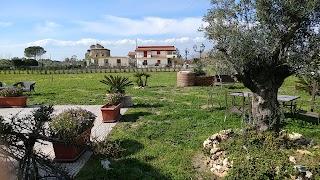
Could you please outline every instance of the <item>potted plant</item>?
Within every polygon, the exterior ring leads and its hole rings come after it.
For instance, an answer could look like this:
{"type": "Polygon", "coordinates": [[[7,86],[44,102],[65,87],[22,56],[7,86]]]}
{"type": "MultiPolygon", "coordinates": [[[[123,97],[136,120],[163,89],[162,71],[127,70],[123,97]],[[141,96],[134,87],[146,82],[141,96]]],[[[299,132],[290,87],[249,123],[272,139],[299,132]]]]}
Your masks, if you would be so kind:
{"type": "Polygon", "coordinates": [[[102,113],[102,121],[105,122],[114,122],[120,119],[121,117],[120,110],[123,105],[125,98],[124,94],[120,93],[114,93],[110,94],[107,94],[106,97],[106,104],[100,108],[102,113]]]}
{"type": "Polygon", "coordinates": [[[85,150],[85,144],[90,141],[91,130],[93,126],[96,116],[91,112],[81,108],[71,108],[64,111],[52,117],[52,122],[49,124],[52,136],[53,137],[60,141],[53,142],[53,146],[55,154],[55,161],[64,162],[71,162],[76,160],[85,150]]]}
{"type": "MultiPolygon", "coordinates": [[[[104,78],[105,78],[104,80],[100,80],[100,82],[107,85],[108,87],[106,96],[113,93],[118,93],[125,94],[125,88],[132,85],[132,81],[130,81],[128,77],[116,76],[108,75],[110,76],[105,75],[104,78]]],[[[126,107],[128,107],[132,106],[131,97],[132,96],[125,96],[125,102],[122,104],[126,107]]]]}
{"type": "Polygon", "coordinates": [[[196,73],[195,79],[195,83],[193,83],[197,86],[209,86],[213,85],[214,80],[214,76],[208,76],[206,72],[204,70],[205,65],[200,59],[196,58],[194,58],[195,65],[194,69],[195,75],[196,73]]]}
{"type": "Polygon", "coordinates": [[[27,103],[27,96],[23,96],[23,92],[21,88],[5,88],[0,90],[0,107],[25,107],[27,103]]]}

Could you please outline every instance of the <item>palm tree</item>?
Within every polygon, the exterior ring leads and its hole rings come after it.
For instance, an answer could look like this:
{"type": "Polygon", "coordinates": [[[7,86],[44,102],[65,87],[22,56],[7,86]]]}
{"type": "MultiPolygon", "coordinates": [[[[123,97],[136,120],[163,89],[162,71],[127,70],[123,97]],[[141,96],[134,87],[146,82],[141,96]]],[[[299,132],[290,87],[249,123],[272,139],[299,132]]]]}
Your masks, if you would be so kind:
{"type": "Polygon", "coordinates": [[[100,82],[105,84],[109,86],[111,86],[107,90],[108,93],[125,93],[125,88],[132,85],[132,81],[130,81],[128,77],[116,76],[108,75],[110,76],[105,75],[104,78],[105,78],[104,80],[100,80],[100,82]]]}

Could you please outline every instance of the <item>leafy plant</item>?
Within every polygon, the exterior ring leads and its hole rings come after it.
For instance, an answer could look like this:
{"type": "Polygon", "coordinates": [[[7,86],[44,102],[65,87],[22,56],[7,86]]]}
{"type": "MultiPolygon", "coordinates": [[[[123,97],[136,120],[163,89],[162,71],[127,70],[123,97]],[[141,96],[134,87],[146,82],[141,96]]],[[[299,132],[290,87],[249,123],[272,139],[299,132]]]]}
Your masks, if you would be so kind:
{"type": "Polygon", "coordinates": [[[96,115],[95,115],[91,112],[81,108],[76,108],[74,109],[70,108],[58,114],[53,117],[53,121],[50,124],[51,131],[53,137],[63,140],[71,140],[71,141],[77,136],[81,134],[86,131],[89,127],[92,127],[95,119],[96,119],[96,115]]]}
{"type": "Polygon", "coordinates": [[[124,94],[120,93],[114,93],[106,95],[106,101],[108,105],[117,105],[122,102],[123,102],[123,101],[125,98],[124,94]]]}
{"type": "Polygon", "coordinates": [[[296,82],[296,86],[297,90],[305,91],[306,92],[310,95],[312,94],[313,86],[312,87],[312,82],[305,77],[299,77],[299,78],[296,82]]]}
{"type": "Polygon", "coordinates": [[[132,81],[130,81],[128,77],[116,76],[108,75],[110,76],[105,75],[104,78],[105,78],[104,80],[100,80],[100,82],[109,86],[110,86],[108,90],[106,91],[109,93],[125,93],[125,88],[132,85],[132,81]]]}
{"type": "Polygon", "coordinates": [[[21,88],[7,88],[0,90],[0,96],[3,97],[19,97],[23,95],[23,92],[21,88]]]}
{"type": "Polygon", "coordinates": [[[98,153],[107,156],[105,157],[114,158],[118,158],[120,157],[123,150],[124,150],[121,146],[119,141],[114,141],[104,140],[106,141],[97,142],[95,149],[96,153],[98,153]]]}
{"type": "Polygon", "coordinates": [[[139,87],[147,87],[147,80],[150,76],[151,75],[144,72],[138,72],[134,75],[136,78],[136,82],[139,87]],[[143,81],[143,77],[145,77],[144,79],[143,81]]]}
{"type": "Polygon", "coordinates": [[[194,68],[194,72],[195,72],[197,76],[206,75],[206,72],[203,70],[204,66],[204,65],[199,58],[194,58],[195,67],[194,68]]]}

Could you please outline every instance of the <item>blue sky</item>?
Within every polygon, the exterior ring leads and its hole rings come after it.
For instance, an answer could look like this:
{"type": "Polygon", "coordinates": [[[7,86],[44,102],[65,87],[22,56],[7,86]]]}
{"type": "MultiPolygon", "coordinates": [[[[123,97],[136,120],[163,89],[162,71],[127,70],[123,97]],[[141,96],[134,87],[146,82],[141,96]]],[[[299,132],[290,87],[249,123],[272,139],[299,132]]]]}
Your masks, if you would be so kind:
{"type": "Polygon", "coordinates": [[[212,47],[212,43],[206,40],[203,34],[196,30],[202,25],[205,25],[202,19],[210,7],[210,0],[98,0],[94,1],[84,0],[11,0],[9,1],[0,1],[0,58],[24,57],[23,51],[27,47],[37,45],[42,46],[47,52],[43,58],[50,58],[54,60],[62,60],[75,54],[79,59],[83,59],[86,51],[93,44],[98,43],[111,50],[111,56],[125,56],[130,51],[134,51],[135,47],[135,40],[137,39],[138,45],[175,45],[182,53],[186,48],[190,49],[190,57],[198,54],[191,49],[194,44],[199,46],[203,42],[206,46],[206,51],[212,47]]]}

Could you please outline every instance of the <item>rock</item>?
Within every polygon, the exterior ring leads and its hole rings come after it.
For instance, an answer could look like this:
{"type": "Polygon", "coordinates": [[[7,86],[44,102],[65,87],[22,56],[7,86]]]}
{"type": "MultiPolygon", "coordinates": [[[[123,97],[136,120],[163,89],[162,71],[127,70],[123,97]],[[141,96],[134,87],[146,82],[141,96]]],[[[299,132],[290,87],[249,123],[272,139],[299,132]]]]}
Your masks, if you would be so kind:
{"type": "Polygon", "coordinates": [[[282,137],[286,137],[287,135],[287,130],[282,130],[279,132],[279,136],[282,137]]]}
{"type": "Polygon", "coordinates": [[[311,140],[309,144],[312,146],[316,146],[317,145],[316,141],[312,140],[311,140]]]}
{"type": "Polygon", "coordinates": [[[218,138],[219,134],[217,133],[215,134],[214,134],[208,138],[212,141],[217,140],[218,140],[218,138]]]}
{"type": "Polygon", "coordinates": [[[228,172],[229,169],[226,167],[222,166],[218,171],[219,173],[228,172]]]}
{"type": "Polygon", "coordinates": [[[296,141],[304,137],[300,134],[298,133],[294,133],[293,131],[293,133],[288,135],[288,139],[292,141],[296,141]]]}
{"type": "Polygon", "coordinates": [[[310,151],[306,150],[302,150],[298,149],[297,152],[302,155],[311,155],[312,153],[310,151]]]}
{"type": "Polygon", "coordinates": [[[217,171],[219,171],[222,167],[222,166],[217,164],[213,164],[212,168],[213,168],[217,171]]]}
{"type": "Polygon", "coordinates": [[[107,170],[112,169],[108,166],[111,164],[110,161],[109,162],[106,158],[105,160],[101,160],[101,164],[103,168],[107,170]]]}
{"type": "Polygon", "coordinates": [[[224,157],[226,153],[224,152],[226,151],[221,151],[223,150],[216,152],[215,154],[218,156],[223,156],[224,157]]]}
{"type": "Polygon", "coordinates": [[[231,134],[235,132],[231,129],[227,129],[229,130],[222,130],[218,133],[221,135],[227,135],[227,137],[230,133],[231,134]]]}
{"type": "Polygon", "coordinates": [[[292,180],[296,180],[297,179],[296,176],[292,175],[289,175],[292,180]]]}
{"type": "Polygon", "coordinates": [[[230,164],[228,158],[225,158],[222,163],[224,167],[230,167],[230,164]]]}
{"type": "Polygon", "coordinates": [[[215,154],[213,155],[212,155],[210,159],[213,160],[217,160],[218,158],[219,157],[215,154]]]}
{"type": "Polygon", "coordinates": [[[289,156],[289,161],[295,164],[296,164],[296,158],[293,156],[289,156]]]}
{"type": "Polygon", "coordinates": [[[276,166],[275,170],[275,174],[279,174],[280,173],[280,169],[279,166],[276,166]]]}
{"type": "Polygon", "coordinates": [[[311,179],[313,178],[313,176],[312,172],[308,171],[306,171],[306,173],[305,177],[311,179]]]}
{"type": "Polygon", "coordinates": [[[208,139],[204,141],[203,144],[204,147],[208,147],[208,148],[212,147],[212,141],[208,139]]]}
{"type": "Polygon", "coordinates": [[[214,153],[218,152],[222,150],[219,148],[213,148],[210,150],[210,154],[216,154],[214,153]]]}

